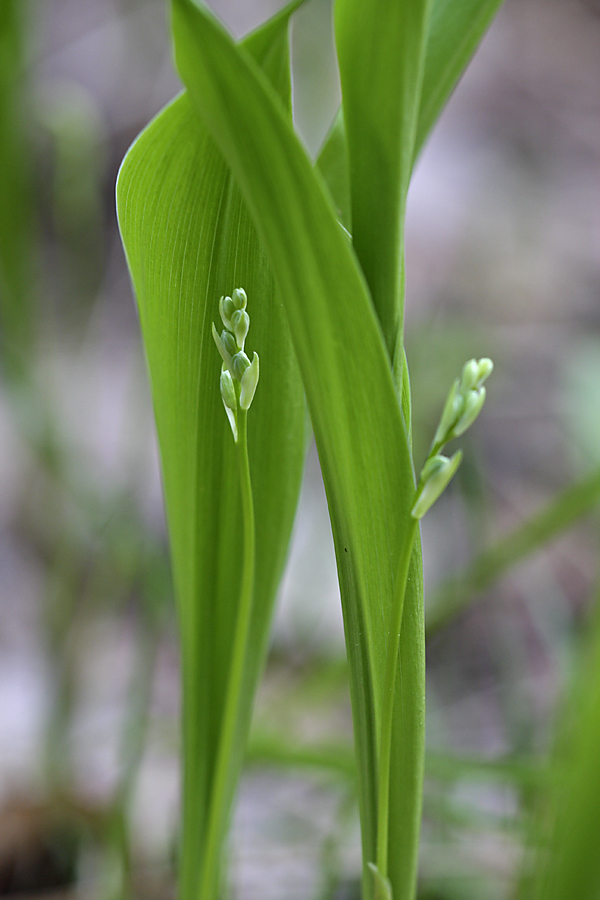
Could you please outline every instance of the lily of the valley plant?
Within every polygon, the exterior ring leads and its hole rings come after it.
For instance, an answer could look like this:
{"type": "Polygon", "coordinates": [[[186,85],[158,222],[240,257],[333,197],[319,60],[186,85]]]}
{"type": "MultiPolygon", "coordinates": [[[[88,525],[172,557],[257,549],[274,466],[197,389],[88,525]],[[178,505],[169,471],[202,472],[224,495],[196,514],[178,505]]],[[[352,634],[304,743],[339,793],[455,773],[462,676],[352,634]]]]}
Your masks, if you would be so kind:
{"type": "Polygon", "coordinates": [[[349,661],[363,854],[363,897],[411,898],[415,895],[424,755],[424,617],[418,520],[444,489],[461,459],[440,454],[444,445],[465,430],[481,409],[490,362],[470,360],[448,397],[429,457],[416,480],[411,451],[410,394],[404,346],[404,221],[407,190],[416,157],[499,4],[499,0],[335,0],[335,25],[343,103],[316,164],[308,157],[292,123],[288,25],[297,0],[237,45],[205,7],[191,0],[171,0],[171,21],[175,59],[185,90],[151,122],[126,155],[117,184],[119,222],[137,298],[156,415],[181,636],[183,696],[183,812],[179,891],[183,900],[214,900],[222,894],[225,876],[224,848],[250,721],[253,698],[267,648],[273,603],[286,553],[300,485],[305,448],[305,399],[320,456],[335,543],[349,661]],[[251,317],[252,358],[244,349],[251,317]]]}

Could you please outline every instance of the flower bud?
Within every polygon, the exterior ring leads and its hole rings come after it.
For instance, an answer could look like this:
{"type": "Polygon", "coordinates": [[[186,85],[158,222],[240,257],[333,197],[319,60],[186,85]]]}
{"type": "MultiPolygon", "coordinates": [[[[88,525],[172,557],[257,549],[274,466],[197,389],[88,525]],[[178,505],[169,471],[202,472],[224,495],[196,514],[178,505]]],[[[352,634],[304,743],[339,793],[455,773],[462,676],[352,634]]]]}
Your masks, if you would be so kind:
{"type": "Polygon", "coordinates": [[[438,473],[442,469],[447,465],[448,458],[442,455],[437,455],[428,459],[423,467],[420,477],[420,481],[424,484],[438,473]]]}
{"type": "Polygon", "coordinates": [[[231,368],[232,373],[237,380],[241,382],[245,370],[250,367],[250,361],[246,354],[242,351],[240,351],[234,355],[231,360],[231,368]]]}
{"type": "Polygon", "coordinates": [[[247,303],[247,296],[245,290],[242,288],[238,288],[233,291],[232,300],[233,305],[236,310],[245,310],[247,303]]]}
{"type": "Polygon", "coordinates": [[[494,367],[493,361],[488,358],[483,358],[478,361],[478,370],[477,389],[485,382],[492,372],[494,367]]]}
{"type": "Polygon", "coordinates": [[[238,351],[238,347],[236,341],[231,333],[227,330],[223,330],[221,334],[221,340],[223,345],[228,353],[232,356],[238,351]]]}
{"type": "Polygon", "coordinates": [[[236,310],[233,314],[231,318],[232,329],[239,348],[243,350],[246,337],[247,336],[250,324],[250,319],[248,313],[244,310],[236,310]]]}
{"type": "Polygon", "coordinates": [[[259,378],[259,359],[258,354],[254,351],[252,363],[245,370],[241,378],[240,407],[244,410],[248,410],[252,402],[259,378]]]}
{"type": "MultiPolygon", "coordinates": [[[[222,339],[219,335],[213,322],[212,327],[212,335],[218,350],[227,368],[231,371],[232,363],[232,357],[222,339]]],[[[224,335],[227,332],[223,332],[224,335]]]]}
{"type": "Polygon", "coordinates": [[[486,395],[486,391],[485,387],[480,387],[478,391],[469,391],[465,401],[465,405],[462,413],[452,432],[452,437],[456,437],[462,435],[473,423],[479,414],[485,401],[486,395]]]}
{"type": "Polygon", "coordinates": [[[236,308],[230,296],[221,296],[219,303],[219,311],[225,328],[231,330],[231,317],[236,308]]]}
{"type": "Polygon", "coordinates": [[[230,372],[223,366],[220,378],[220,389],[224,405],[231,410],[235,411],[237,408],[237,400],[234,383],[230,372]]]}
{"type": "Polygon", "coordinates": [[[458,468],[462,458],[462,451],[458,450],[450,459],[443,456],[437,456],[428,461],[424,467],[421,477],[423,485],[410,514],[417,519],[421,519],[441,495],[458,468]]]}
{"type": "Polygon", "coordinates": [[[467,392],[474,389],[478,383],[479,375],[479,363],[474,358],[465,363],[462,371],[460,385],[460,390],[461,394],[466,395],[467,392]]]}
{"type": "Polygon", "coordinates": [[[375,900],[392,900],[392,886],[390,880],[384,876],[373,862],[369,862],[367,865],[373,877],[374,883],[374,896],[375,900]]]}

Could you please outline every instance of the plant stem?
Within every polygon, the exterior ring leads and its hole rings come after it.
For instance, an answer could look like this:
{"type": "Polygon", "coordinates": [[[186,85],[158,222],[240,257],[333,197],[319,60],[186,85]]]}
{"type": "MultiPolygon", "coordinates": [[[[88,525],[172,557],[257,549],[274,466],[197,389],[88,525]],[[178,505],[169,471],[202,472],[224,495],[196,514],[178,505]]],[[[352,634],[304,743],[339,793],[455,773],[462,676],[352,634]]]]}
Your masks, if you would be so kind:
{"type": "Polygon", "coordinates": [[[385,671],[379,751],[378,783],[377,832],[377,867],[382,877],[387,879],[389,820],[389,796],[391,749],[396,680],[402,619],[409,569],[418,521],[411,516],[398,567],[391,616],[390,634],[385,671]]]}
{"type": "Polygon", "coordinates": [[[230,670],[224,709],[209,815],[206,846],[199,895],[200,900],[214,900],[218,885],[224,827],[228,813],[228,795],[230,791],[230,770],[233,753],[238,751],[235,740],[240,716],[240,705],[246,664],[254,591],[255,541],[254,511],[247,444],[247,411],[239,409],[238,414],[238,439],[236,445],[239,469],[243,524],[243,560],[240,593],[230,670]]]}

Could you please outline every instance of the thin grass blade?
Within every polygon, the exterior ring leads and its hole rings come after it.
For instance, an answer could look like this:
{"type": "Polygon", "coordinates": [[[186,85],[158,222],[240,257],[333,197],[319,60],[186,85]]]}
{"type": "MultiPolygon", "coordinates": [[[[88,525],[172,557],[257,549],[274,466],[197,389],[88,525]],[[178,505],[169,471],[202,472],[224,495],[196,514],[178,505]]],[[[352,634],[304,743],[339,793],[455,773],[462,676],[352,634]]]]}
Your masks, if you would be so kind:
{"type": "Polygon", "coordinates": [[[453,620],[473,603],[476,598],[521,562],[542,548],[569,528],[579,519],[590,512],[600,504],[600,469],[597,469],[580,481],[570,485],[542,509],[473,560],[465,570],[443,583],[436,593],[426,615],[426,629],[428,638],[453,620]]]}

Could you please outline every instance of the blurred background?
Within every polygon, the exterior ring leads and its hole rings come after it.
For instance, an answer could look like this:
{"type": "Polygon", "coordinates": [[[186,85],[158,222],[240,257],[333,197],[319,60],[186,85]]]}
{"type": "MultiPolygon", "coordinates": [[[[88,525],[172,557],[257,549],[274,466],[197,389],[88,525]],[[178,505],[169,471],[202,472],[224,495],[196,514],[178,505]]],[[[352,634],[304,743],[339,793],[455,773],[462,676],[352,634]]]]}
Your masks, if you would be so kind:
{"type": "MultiPolygon", "coordinates": [[[[0,894],[76,893],[89,897],[173,898],[178,816],[178,651],[154,428],[136,312],[115,218],[114,187],[119,163],[138,132],[181,88],[172,66],[164,0],[1,0],[0,28],[0,894]]],[[[507,0],[418,163],[409,199],[407,246],[407,343],[413,394],[415,459],[423,460],[446,393],[466,358],[490,355],[496,364],[484,413],[464,440],[465,460],[456,482],[423,522],[428,621],[428,748],[420,896],[431,900],[514,897],[527,881],[528,850],[544,773],[562,725],[598,592],[600,449],[600,9],[598,0],[507,0]]],[[[351,726],[335,560],[315,449],[310,454],[232,838],[233,895],[239,899],[357,898],[360,848],[351,763],[351,726]]],[[[339,101],[329,0],[308,0],[292,26],[295,122],[312,154],[316,153],[339,101]]],[[[210,5],[239,37],[281,6],[278,2],[215,2],[210,5]]]]}

